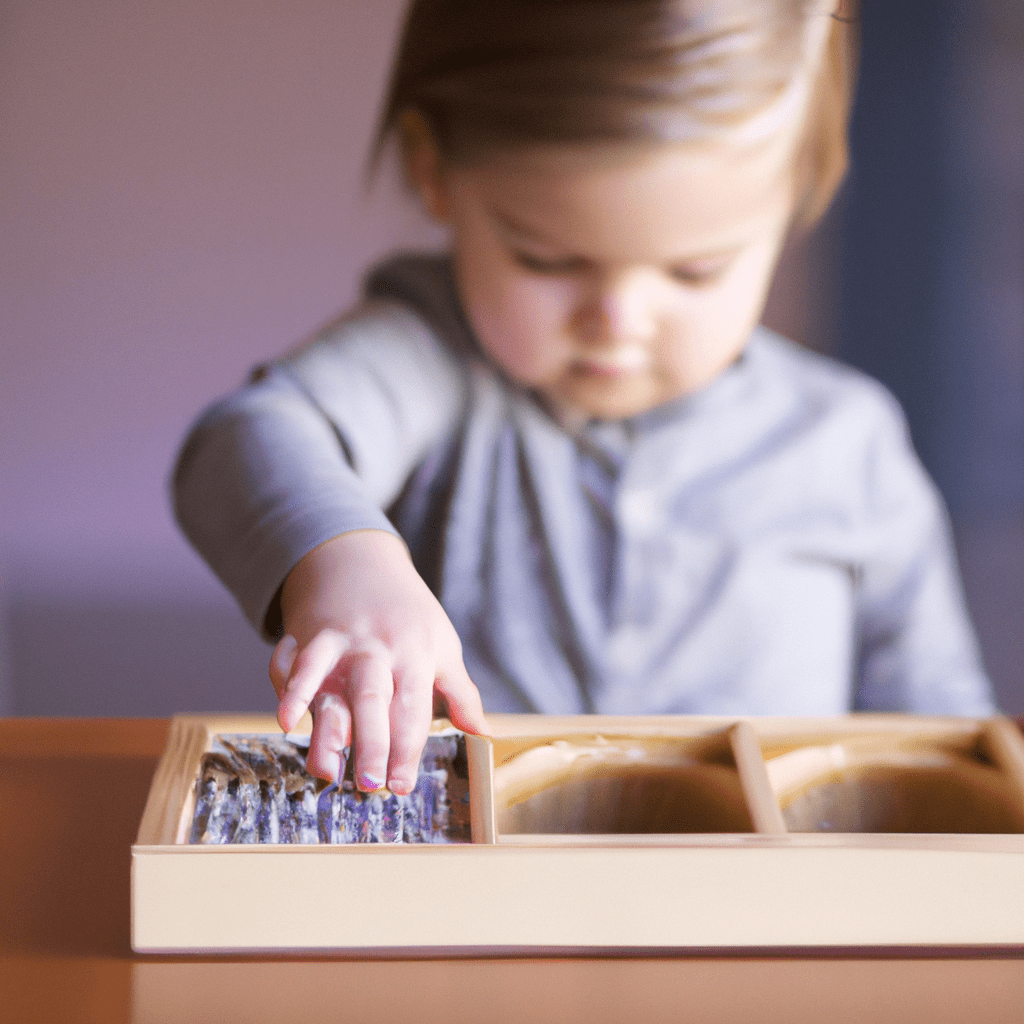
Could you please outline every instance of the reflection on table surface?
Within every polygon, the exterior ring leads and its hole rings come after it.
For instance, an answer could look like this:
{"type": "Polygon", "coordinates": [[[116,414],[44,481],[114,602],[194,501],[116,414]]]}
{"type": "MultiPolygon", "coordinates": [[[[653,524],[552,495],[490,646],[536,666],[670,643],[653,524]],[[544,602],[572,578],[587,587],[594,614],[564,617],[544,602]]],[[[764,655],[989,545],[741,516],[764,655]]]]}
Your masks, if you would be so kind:
{"type": "MultiPolygon", "coordinates": [[[[168,727],[166,720],[8,720],[0,720],[0,1021],[189,1021],[228,1024],[263,1020],[446,1021],[656,1022],[716,1021],[757,1022],[937,1021],[1010,1022],[1024,1019],[1024,957],[991,951],[962,956],[826,955],[631,957],[375,960],[332,958],[136,957],[129,948],[129,852],[168,727]]],[[[287,893],[253,893],[271,910],[287,893]]]]}

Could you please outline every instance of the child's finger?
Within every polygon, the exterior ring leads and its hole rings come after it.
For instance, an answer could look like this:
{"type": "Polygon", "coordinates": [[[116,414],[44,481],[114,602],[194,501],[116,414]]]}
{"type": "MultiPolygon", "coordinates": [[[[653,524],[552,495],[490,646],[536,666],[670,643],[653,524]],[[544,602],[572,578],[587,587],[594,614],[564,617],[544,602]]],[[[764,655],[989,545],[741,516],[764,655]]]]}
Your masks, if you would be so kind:
{"type": "Polygon", "coordinates": [[[310,703],[328,676],[351,646],[351,642],[346,635],[334,630],[323,630],[298,653],[293,664],[291,674],[278,707],[278,721],[284,731],[292,730],[308,708],[310,703]]]}
{"type": "Polygon", "coordinates": [[[296,639],[290,635],[285,635],[275,647],[269,665],[269,676],[279,700],[284,692],[296,658],[298,647],[296,639]]]}
{"type": "Polygon", "coordinates": [[[341,751],[351,743],[351,715],[344,701],[336,694],[322,691],[313,699],[313,728],[306,762],[307,768],[312,774],[333,782],[339,781],[341,770],[341,751]]]}
{"type": "Polygon", "coordinates": [[[387,777],[388,788],[396,794],[405,795],[412,791],[416,782],[423,749],[429,731],[432,712],[432,672],[414,671],[394,673],[394,692],[389,709],[391,740],[387,777]]]}
{"type": "Polygon", "coordinates": [[[383,649],[370,648],[350,654],[345,661],[346,690],[352,715],[355,760],[354,767],[356,786],[363,791],[370,791],[385,786],[390,745],[390,723],[388,711],[394,689],[391,661],[383,649]]]}
{"type": "Polygon", "coordinates": [[[479,693],[469,676],[460,658],[457,664],[442,675],[440,673],[435,683],[435,690],[445,698],[448,711],[448,716],[454,726],[463,731],[479,735],[490,735],[490,728],[484,713],[479,693]]]}

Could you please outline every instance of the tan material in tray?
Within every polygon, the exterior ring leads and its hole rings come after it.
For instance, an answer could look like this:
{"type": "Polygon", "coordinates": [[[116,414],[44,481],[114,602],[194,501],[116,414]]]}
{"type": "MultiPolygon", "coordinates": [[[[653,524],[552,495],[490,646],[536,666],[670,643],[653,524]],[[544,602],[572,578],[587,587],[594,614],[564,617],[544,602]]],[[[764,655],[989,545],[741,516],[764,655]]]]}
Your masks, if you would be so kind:
{"type": "Polygon", "coordinates": [[[132,946],[139,952],[406,950],[512,951],[791,947],[1024,945],[1024,740],[1008,720],[861,715],[837,718],[571,717],[491,715],[491,738],[466,737],[473,843],[448,845],[190,845],[188,841],[200,760],[218,735],[271,733],[277,730],[271,717],[177,717],[156,773],[132,855],[132,946]]]}

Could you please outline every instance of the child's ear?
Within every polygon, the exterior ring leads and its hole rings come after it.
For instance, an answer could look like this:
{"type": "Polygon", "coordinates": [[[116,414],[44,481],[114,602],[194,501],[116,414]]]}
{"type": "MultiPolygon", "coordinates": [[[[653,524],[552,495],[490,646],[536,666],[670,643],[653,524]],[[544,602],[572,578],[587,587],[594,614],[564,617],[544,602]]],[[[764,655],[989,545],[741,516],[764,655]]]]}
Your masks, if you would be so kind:
{"type": "Polygon", "coordinates": [[[450,215],[442,157],[425,118],[418,110],[407,109],[399,117],[399,135],[405,173],[408,183],[419,196],[428,214],[435,220],[446,224],[450,215]]]}
{"type": "Polygon", "coordinates": [[[833,28],[833,19],[850,20],[851,0],[815,0],[810,9],[811,15],[807,20],[808,30],[805,42],[806,54],[810,66],[816,67],[822,58],[828,36],[833,28]]]}
{"type": "Polygon", "coordinates": [[[809,6],[808,15],[819,17],[823,16],[827,18],[838,17],[844,19],[849,19],[854,8],[854,0],[815,0],[809,6]]]}

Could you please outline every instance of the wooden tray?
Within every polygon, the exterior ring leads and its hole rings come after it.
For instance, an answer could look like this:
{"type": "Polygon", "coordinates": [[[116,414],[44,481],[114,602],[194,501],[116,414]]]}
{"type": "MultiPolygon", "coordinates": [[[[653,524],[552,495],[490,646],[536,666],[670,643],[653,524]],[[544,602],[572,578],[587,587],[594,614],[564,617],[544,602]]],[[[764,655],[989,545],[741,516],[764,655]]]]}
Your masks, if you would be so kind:
{"type": "Polygon", "coordinates": [[[1024,946],[1024,740],[1008,720],[857,715],[838,718],[574,717],[491,715],[492,738],[467,737],[473,843],[455,845],[192,845],[187,842],[200,759],[218,735],[278,732],[272,717],[176,716],[152,785],[132,857],[132,945],[137,952],[461,951],[474,953],[767,947],[1024,946]]]}

